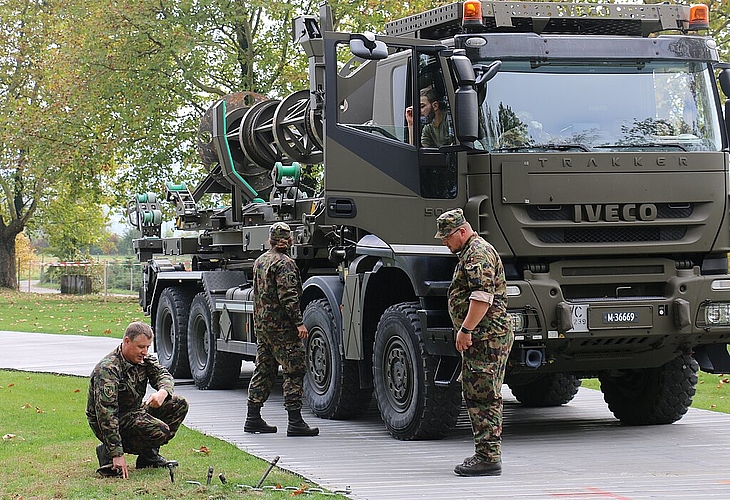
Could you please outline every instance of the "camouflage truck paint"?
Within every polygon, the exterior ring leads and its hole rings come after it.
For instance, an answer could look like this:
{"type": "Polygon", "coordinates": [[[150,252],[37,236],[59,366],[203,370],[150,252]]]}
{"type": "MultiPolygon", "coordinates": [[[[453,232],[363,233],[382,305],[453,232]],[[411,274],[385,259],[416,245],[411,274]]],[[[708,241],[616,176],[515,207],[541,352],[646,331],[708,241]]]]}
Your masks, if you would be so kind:
{"type": "Polygon", "coordinates": [[[715,44],[689,24],[689,7],[677,5],[573,4],[529,2],[518,5],[483,1],[481,22],[462,24],[462,3],[455,3],[387,24],[385,36],[333,32],[327,5],[318,16],[297,17],[292,32],[310,60],[310,89],[277,101],[227,96],[206,111],[198,144],[210,175],[192,191],[171,185],[165,197],[176,206],[176,228],[199,231],[196,237],[159,238],[156,200],[140,195],[130,205],[130,218],[144,236],[134,243],[141,260],[147,263],[139,304],[156,320],[161,358],[169,367],[188,366],[200,388],[231,387],[239,377],[241,359],[251,359],[256,353],[250,288],[251,262],[267,249],[268,228],[278,220],[290,224],[295,243],[291,251],[304,281],[301,309],[308,331],[305,396],[312,411],[322,418],[353,418],[367,409],[374,394],[388,431],[399,440],[443,437],[456,422],[461,401],[458,357],[445,297],[456,260],[433,236],[438,215],[460,206],[473,227],[498,250],[504,263],[515,338],[505,380],[519,401],[528,406],[555,406],[571,401],[584,377],[599,377],[607,404],[617,418],[631,424],[669,423],[680,419],[691,403],[699,365],[706,371],[729,371],[730,302],[727,132],[715,72],[726,95],[730,94],[730,66],[720,62],[715,44]],[[419,146],[420,124],[411,133],[404,115],[425,87],[440,94],[456,144],[438,149],[419,146]],[[304,197],[298,165],[324,164],[323,188],[304,197]],[[225,209],[197,208],[204,193],[231,192],[233,204],[225,209]],[[169,256],[190,259],[192,270],[168,262],[169,256]]]}

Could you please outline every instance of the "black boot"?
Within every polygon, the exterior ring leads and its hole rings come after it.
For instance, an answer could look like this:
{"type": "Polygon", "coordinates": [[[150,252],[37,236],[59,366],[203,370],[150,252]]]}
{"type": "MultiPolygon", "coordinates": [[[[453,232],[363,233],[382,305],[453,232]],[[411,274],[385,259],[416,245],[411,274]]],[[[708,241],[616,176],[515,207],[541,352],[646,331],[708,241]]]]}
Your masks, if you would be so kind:
{"type": "Polygon", "coordinates": [[[251,433],[277,433],[277,427],[269,425],[261,416],[261,407],[248,406],[247,418],[246,418],[244,426],[244,432],[251,433]]]}
{"type": "Polygon", "coordinates": [[[156,468],[161,467],[166,467],[169,461],[163,457],[159,453],[159,448],[152,448],[143,451],[140,453],[136,461],[136,468],[139,469],[152,467],[156,468]]]}
{"type": "Polygon", "coordinates": [[[122,473],[122,470],[113,469],[113,461],[106,446],[102,443],[96,447],[96,453],[99,463],[99,467],[96,472],[105,477],[121,477],[122,473]]]}
{"type": "Polygon", "coordinates": [[[300,408],[295,410],[288,410],[288,419],[287,436],[317,436],[319,433],[319,429],[315,427],[309,427],[302,417],[300,408]]]}

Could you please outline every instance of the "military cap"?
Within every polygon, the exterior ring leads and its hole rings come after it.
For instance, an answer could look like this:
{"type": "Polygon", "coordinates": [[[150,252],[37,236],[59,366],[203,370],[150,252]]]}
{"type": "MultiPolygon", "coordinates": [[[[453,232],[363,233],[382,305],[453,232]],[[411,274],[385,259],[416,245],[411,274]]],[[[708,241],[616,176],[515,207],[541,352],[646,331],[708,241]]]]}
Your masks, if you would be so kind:
{"type": "Polygon", "coordinates": [[[288,224],[281,222],[276,222],[269,228],[270,240],[288,239],[291,235],[291,230],[288,224]]]}
{"type": "Polygon", "coordinates": [[[437,231],[434,237],[437,238],[442,239],[448,236],[458,228],[467,222],[464,216],[462,208],[456,208],[443,213],[436,219],[437,227],[437,231]]]}

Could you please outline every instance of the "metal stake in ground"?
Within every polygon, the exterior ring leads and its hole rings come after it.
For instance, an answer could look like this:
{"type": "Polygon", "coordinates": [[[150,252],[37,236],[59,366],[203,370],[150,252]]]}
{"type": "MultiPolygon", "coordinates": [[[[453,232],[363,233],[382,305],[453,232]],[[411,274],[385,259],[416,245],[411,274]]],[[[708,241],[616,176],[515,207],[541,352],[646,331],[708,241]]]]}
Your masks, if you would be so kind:
{"type": "Polygon", "coordinates": [[[273,468],[276,465],[280,458],[280,456],[276,456],[270,464],[268,468],[264,474],[263,475],[256,487],[256,489],[260,488],[263,483],[265,479],[273,468]]]}
{"type": "Polygon", "coordinates": [[[178,466],[178,462],[174,460],[169,460],[166,465],[169,470],[170,479],[172,484],[174,484],[174,468],[178,466]]]}

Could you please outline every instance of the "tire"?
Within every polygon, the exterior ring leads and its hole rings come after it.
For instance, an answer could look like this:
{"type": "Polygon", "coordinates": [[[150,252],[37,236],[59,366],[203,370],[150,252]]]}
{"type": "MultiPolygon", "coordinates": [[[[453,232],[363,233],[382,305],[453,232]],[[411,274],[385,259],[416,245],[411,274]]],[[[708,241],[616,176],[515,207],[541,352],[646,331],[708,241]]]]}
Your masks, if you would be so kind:
{"type": "Polygon", "coordinates": [[[628,370],[617,376],[602,374],[599,378],[605,401],[616,418],[626,425],[646,425],[669,424],[681,419],[691,405],[698,380],[698,364],[690,355],[682,355],[659,367],[636,370],[628,370]]]}
{"type": "Polygon", "coordinates": [[[176,378],[189,378],[191,374],[188,361],[187,342],[187,328],[191,298],[190,294],[180,288],[174,287],[164,288],[160,296],[155,316],[154,330],[155,334],[154,340],[155,350],[159,362],[176,378]]]}
{"type": "Polygon", "coordinates": [[[577,393],[581,384],[581,380],[574,375],[565,373],[551,373],[540,377],[526,384],[516,385],[510,385],[510,389],[512,393],[519,402],[525,406],[532,407],[551,407],[563,405],[571,401],[577,393]]]}
{"type": "Polygon", "coordinates": [[[373,358],[373,375],[376,397],[381,416],[390,434],[398,440],[436,439],[444,437],[455,426],[460,410],[462,398],[460,386],[446,387],[437,387],[434,382],[434,373],[439,359],[424,352],[419,318],[417,314],[418,302],[407,302],[390,306],[382,315],[377,327],[373,358]]]}
{"type": "Polygon", "coordinates": [[[307,369],[304,381],[304,394],[309,407],[319,417],[329,419],[347,419],[357,417],[366,411],[372,398],[372,388],[360,388],[359,369],[357,362],[345,359],[339,348],[340,342],[336,333],[335,320],[329,302],[325,299],[318,299],[308,304],[303,314],[303,321],[309,332],[306,344],[306,359],[307,369]]]}
{"type": "Polygon", "coordinates": [[[188,326],[188,353],[192,375],[195,384],[200,390],[219,389],[227,389],[235,387],[240,377],[241,369],[241,359],[238,355],[218,351],[216,347],[218,329],[212,319],[211,311],[205,294],[199,292],[192,301],[188,326]]]}

